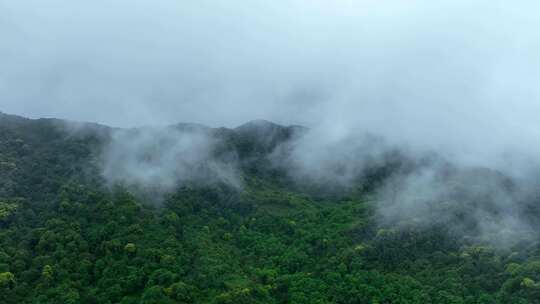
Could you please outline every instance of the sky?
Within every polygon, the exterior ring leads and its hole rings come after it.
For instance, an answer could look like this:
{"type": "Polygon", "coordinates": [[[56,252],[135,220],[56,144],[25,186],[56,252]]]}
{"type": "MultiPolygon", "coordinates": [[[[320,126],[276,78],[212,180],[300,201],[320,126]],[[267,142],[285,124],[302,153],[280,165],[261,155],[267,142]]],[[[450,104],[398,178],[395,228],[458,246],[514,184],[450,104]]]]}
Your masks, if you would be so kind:
{"type": "Polygon", "coordinates": [[[0,0],[0,111],[31,117],[53,117],[125,127],[189,122],[232,127],[254,119],[265,119],[284,124],[300,124],[315,128],[331,129],[332,135],[361,130],[381,134],[394,141],[460,154],[477,161],[516,153],[532,158],[540,149],[537,139],[540,125],[537,115],[540,111],[540,36],[539,1],[513,1],[331,0],[244,1],[114,0],[75,1],[67,0],[0,0]]]}

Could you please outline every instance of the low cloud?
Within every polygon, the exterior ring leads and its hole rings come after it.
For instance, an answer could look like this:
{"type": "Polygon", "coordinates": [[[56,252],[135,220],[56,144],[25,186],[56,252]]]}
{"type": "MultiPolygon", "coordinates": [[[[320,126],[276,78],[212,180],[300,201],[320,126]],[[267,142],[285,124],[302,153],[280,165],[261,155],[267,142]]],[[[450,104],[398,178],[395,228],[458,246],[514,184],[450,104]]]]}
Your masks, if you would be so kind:
{"type": "Polygon", "coordinates": [[[103,152],[103,175],[110,184],[119,183],[138,189],[145,189],[160,192],[166,192],[174,190],[177,186],[188,183],[194,183],[201,184],[224,183],[236,188],[241,188],[241,182],[237,172],[236,163],[234,155],[218,159],[215,153],[216,147],[220,144],[219,140],[211,135],[208,130],[202,129],[183,130],[175,127],[158,128],[152,127],[133,129],[118,129],[113,131],[110,139],[103,152]]]}

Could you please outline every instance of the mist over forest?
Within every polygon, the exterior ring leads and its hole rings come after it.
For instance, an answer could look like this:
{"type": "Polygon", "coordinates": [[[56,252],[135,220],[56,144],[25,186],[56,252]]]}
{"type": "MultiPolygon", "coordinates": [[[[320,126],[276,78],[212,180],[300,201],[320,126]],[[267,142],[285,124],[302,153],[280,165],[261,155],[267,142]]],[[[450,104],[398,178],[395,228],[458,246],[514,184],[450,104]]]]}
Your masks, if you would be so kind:
{"type": "Polygon", "coordinates": [[[540,303],[540,123],[537,117],[540,110],[540,44],[538,11],[540,4],[533,1],[384,1],[364,0],[220,1],[95,1],[84,3],[70,1],[0,0],[0,267],[0,303],[363,303],[367,304],[428,303],[469,304],[540,303]]]}

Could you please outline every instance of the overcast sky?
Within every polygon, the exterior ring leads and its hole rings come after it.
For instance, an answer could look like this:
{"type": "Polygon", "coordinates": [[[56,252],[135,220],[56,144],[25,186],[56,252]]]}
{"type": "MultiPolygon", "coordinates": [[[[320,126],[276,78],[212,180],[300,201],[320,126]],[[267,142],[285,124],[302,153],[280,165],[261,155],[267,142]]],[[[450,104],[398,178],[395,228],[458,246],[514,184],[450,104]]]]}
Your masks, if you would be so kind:
{"type": "Polygon", "coordinates": [[[509,147],[539,153],[540,111],[540,1],[454,0],[449,1],[393,0],[304,0],[270,1],[264,0],[174,0],[100,0],[84,1],[62,0],[0,0],[0,111],[32,117],[54,117],[97,122],[118,126],[194,122],[217,126],[234,126],[253,119],[267,119],[280,123],[331,126],[335,129],[360,128],[418,144],[466,150],[495,149],[502,153],[509,147]]]}

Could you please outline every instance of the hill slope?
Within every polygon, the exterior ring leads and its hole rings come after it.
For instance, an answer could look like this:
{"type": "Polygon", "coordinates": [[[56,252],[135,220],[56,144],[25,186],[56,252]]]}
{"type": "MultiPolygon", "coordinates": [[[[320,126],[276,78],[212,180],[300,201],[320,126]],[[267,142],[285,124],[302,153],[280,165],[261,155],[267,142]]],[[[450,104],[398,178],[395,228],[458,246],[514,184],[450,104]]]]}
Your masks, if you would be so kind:
{"type": "MultiPolygon", "coordinates": [[[[263,121],[254,121],[233,129],[180,124],[166,128],[166,137],[145,129],[121,130],[93,124],[83,124],[50,119],[32,120],[0,113],[0,303],[475,303],[540,303],[540,248],[535,241],[503,249],[462,235],[443,221],[425,226],[411,222],[401,226],[378,222],[377,201],[373,200],[373,187],[352,187],[339,194],[326,195],[298,184],[287,175],[286,170],[272,163],[269,157],[278,146],[306,132],[303,127],[286,127],[263,121]],[[111,182],[103,171],[106,161],[102,158],[114,148],[131,148],[145,138],[138,147],[143,151],[133,164],[149,164],[162,170],[147,178],[126,182],[111,182]],[[151,182],[164,177],[165,169],[187,160],[193,161],[179,168],[190,174],[205,172],[204,178],[175,180],[174,186],[153,191],[140,184],[141,180],[151,182]],[[219,165],[232,164],[241,186],[230,184],[227,179],[208,180],[219,165]],[[166,157],[157,157],[161,150],[176,151],[166,157]],[[178,145],[176,139],[187,139],[188,146],[178,145]],[[193,152],[185,147],[204,147],[193,152]],[[121,145],[110,146],[121,138],[121,145]],[[205,152],[203,159],[195,157],[205,152]]],[[[406,170],[409,162],[400,158],[393,166],[375,167],[364,182],[375,183],[387,177],[389,170],[406,170]]],[[[505,178],[488,171],[473,171],[465,177],[454,178],[455,182],[493,179],[493,183],[510,186],[505,178]]],[[[444,211],[466,222],[470,204],[457,204],[444,211]]],[[[117,162],[125,161],[125,154],[118,154],[117,162]]],[[[480,205],[480,197],[470,201],[480,205]]],[[[462,202],[472,198],[464,195],[462,202]]]]}

